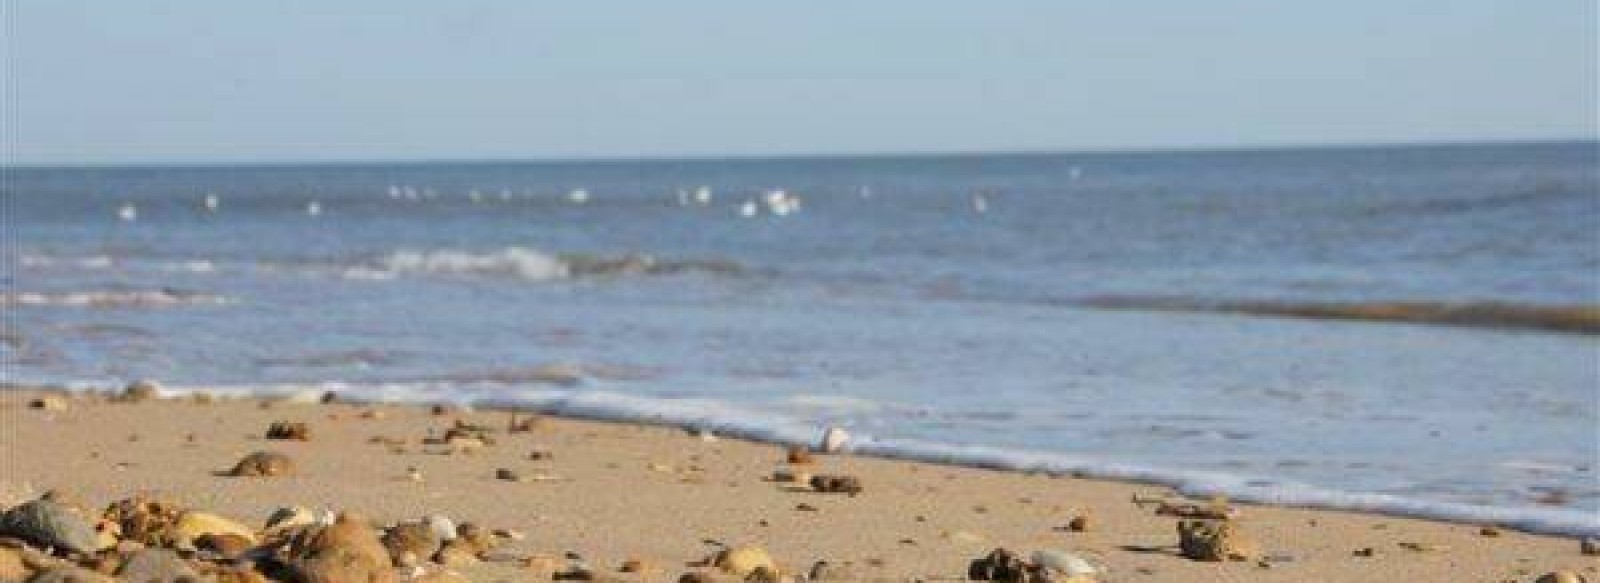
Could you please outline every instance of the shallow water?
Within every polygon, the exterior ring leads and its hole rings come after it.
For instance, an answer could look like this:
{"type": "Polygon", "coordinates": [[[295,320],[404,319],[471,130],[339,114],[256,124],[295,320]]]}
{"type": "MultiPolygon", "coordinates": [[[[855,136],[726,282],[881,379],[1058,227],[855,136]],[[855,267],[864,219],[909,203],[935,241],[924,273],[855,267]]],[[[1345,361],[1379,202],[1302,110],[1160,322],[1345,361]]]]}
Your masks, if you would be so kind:
{"type": "Polygon", "coordinates": [[[763,438],[806,439],[822,424],[841,423],[859,434],[864,451],[1150,479],[1281,502],[1365,507],[1398,512],[1533,521],[1550,531],[1600,531],[1598,341],[1590,334],[1472,322],[1455,327],[1278,317],[1321,305],[1490,303],[1519,309],[1600,304],[1600,166],[1595,143],[1567,144],[1127,154],[610,162],[9,170],[5,185],[4,328],[0,348],[7,380],[114,384],[147,376],[178,386],[250,391],[327,387],[370,397],[535,402],[577,413],[706,424],[763,438]],[[1263,306],[1262,315],[1206,312],[1195,307],[1263,306]],[[1106,306],[1106,298],[1159,298],[1158,303],[1106,306]]]}

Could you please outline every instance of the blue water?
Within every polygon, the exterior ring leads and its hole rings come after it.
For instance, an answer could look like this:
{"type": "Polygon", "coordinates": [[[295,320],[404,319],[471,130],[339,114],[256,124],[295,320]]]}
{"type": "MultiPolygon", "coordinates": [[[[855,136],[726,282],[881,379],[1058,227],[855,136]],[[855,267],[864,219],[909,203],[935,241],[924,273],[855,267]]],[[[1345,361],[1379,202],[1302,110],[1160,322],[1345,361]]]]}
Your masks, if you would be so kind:
{"type": "Polygon", "coordinates": [[[1595,336],[1554,332],[1093,308],[1085,300],[1108,297],[1190,298],[1199,301],[1490,301],[1527,306],[1600,304],[1600,147],[1593,143],[1246,151],[785,159],[218,167],[12,168],[4,171],[4,327],[0,355],[7,380],[106,384],[151,377],[175,387],[246,391],[328,387],[368,397],[531,401],[592,413],[713,424],[755,435],[802,440],[821,425],[842,424],[858,434],[863,451],[1023,463],[1158,480],[1276,500],[1457,516],[1536,517],[1564,531],[1599,530],[1600,384],[1595,336]],[[550,378],[551,368],[577,373],[578,382],[550,378]]]}

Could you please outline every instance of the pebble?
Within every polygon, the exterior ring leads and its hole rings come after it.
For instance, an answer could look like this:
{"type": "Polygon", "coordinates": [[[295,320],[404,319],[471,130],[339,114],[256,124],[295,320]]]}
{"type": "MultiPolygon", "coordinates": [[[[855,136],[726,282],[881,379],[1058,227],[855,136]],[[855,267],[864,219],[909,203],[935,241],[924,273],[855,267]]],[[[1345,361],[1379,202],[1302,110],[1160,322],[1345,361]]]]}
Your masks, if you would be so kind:
{"type": "Polygon", "coordinates": [[[1187,520],[1179,522],[1177,526],[1180,539],[1179,548],[1183,556],[1198,561],[1248,561],[1257,558],[1261,553],[1259,546],[1234,523],[1227,521],[1187,520]]]}
{"type": "Polygon", "coordinates": [[[100,542],[97,533],[83,516],[63,505],[49,500],[39,499],[12,508],[0,515],[0,534],[13,537],[45,547],[53,547],[76,553],[90,553],[98,549],[100,542]]]}
{"type": "Polygon", "coordinates": [[[310,441],[310,431],[307,423],[299,422],[278,421],[270,424],[265,436],[268,440],[279,440],[310,441]]]}
{"type": "Polygon", "coordinates": [[[771,556],[765,549],[755,546],[743,546],[723,550],[711,561],[712,565],[730,574],[741,577],[747,577],[758,569],[766,569],[772,572],[777,572],[777,567],[771,556]]]}
{"type": "Polygon", "coordinates": [[[1396,543],[1401,548],[1416,552],[1443,552],[1449,550],[1447,546],[1438,544],[1418,542],[1407,541],[1396,543]]]}
{"type": "Polygon", "coordinates": [[[814,463],[814,458],[809,449],[801,446],[792,446],[787,449],[786,456],[786,461],[790,464],[801,465],[814,463]]]}
{"type": "Polygon", "coordinates": [[[818,560],[811,568],[807,579],[812,582],[833,581],[853,581],[859,579],[849,564],[837,564],[822,560],[818,560]]]}
{"type": "Polygon", "coordinates": [[[28,406],[33,409],[49,411],[65,411],[68,407],[68,402],[65,397],[58,395],[46,395],[32,399],[28,402],[28,406]]]}
{"type": "Polygon", "coordinates": [[[829,427],[824,433],[821,438],[818,449],[825,453],[840,453],[851,438],[849,433],[843,429],[838,427],[829,427]]]}
{"type": "Polygon", "coordinates": [[[1028,569],[1026,564],[1018,555],[1004,548],[996,548],[986,555],[970,562],[967,576],[968,580],[987,581],[997,581],[1009,583],[1024,583],[1028,576],[1028,569]]]}
{"type": "Polygon", "coordinates": [[[1070,520],[1067,526],[1069,531],[1076,532],[1085,532],[1089,530],[1091,522],[1088,516],[1079,515],[1070,520]]]}
{"type": "Polygon", "coordinates": [[[1485,537],[1498,537],[1502,534],[1499,529],[1491,526],[1484,526],[1479,529],[1478,534],[1485,537]]]}
{"type": "Polygon", "coordinates": [[[301,507],[280,507],[271,514],[265,523],[264,531],[269,535],[300,527],[317,525],[323,523],[314,511],[301,507]]]}
{"type": "Polygon", "coordinates": [[[294,473],[295,468],[291,459],[280,453],[264,451],[259,451],[243,457],[230,471],[229,475],[237,477],[263,477],[284,476],[294,473]]]}
{"type": "Polygon", "coordinates": [[[521,476],[511,469],[505,468],[498,468],[495,472],[495,478],[499,480],[516,482],[522,480],[521,476]]]}
{"type": "Polygon", "coordinates": [[[236,559],[254,547],[254,541],[250,538],[235,534],[204,534],[194,539],[194,546],[198,549],[213,552],[227,559],[236,559]]]}
{"type": "Polygon", "coordinates": [[[389,582],[395,579],[390,556],[375,531],[360,518],[348,513],[339,515],[333,523],[292,544],[288,555],[296,574],[306,583],[389,582]]]}
{"type": "Polygon", "coordinates": [[[859,479],[853,476],[835,475],[817,475],[810,478],[809,483],[813,490],[824,493],[844,493],[852,495],[858,494],[863,490],[859,479]]]}
{"type": "Polygon", "coordinates": [[[435,555],[441,547],[442,541],[431,526],[420,522],[413,522],[399,524],[387,530],[380,540],[397,566],[406,566],[435,555]],[[403,558],[409,553],[409,559],[403,558]]]}
{"type": "Polygon", "coordinates": [[[154,380],[142,379],[133,382],[126,386],[120,395],[113,400],[118,402],[133,403],[143,402],[160,398],[162,388],[160,384],[154,380]]]}
{"type": "Polygon", "coordinates": [[[1583,577],[1571,571],[1554,571],[1546,574],[1536,579],[1535,583],[1586,583],[1583,577]]]}
{"type": "Polygon", "coordinates": [[[211,513],[196,511],[186,511],[179,516],[172,529],[174,538],[178,541],[189,544],[204,535],[228,535],[240,537],[251,543],[255,542],[256,538],[252,529],[230,519],[211,513]]]}

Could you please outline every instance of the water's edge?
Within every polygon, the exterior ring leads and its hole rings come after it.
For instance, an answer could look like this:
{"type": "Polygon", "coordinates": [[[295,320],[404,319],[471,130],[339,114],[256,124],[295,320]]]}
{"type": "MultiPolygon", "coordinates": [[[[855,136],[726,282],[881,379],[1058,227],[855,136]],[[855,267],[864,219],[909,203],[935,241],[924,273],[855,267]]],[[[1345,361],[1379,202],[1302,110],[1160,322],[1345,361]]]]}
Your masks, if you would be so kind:
{"type": "MultiPolygon", "coordinates": [[[[1169,487],[1184,495],[1198,497],[1224,495],[1235,501],[1283,507],[1359,512],[1476,525],[1494,525],[1535,534],[1575,537],[1600,537],[1600,513],[1554,508],[1516,508],[1433,501],[1387,494],[1347,492],[1294,483],[1269,482],[1217,472],[1166,469],[1057,453],[857,435],[844,447],[847,453],[878,458],[1017,472],[1058,475],[1169,487]]],[[[711,400],[644,397],[594,389],[535,389],[429,383],[425,384],[359,385],[333,382],[307,385],[163,387],[163,396],[176,397],[203,393],[236,398],[282,398],[314,404],[326,393],[336,393],[341,403],[448,404],[494,409],[527,409],[558,417],[616,423],[634,423],[710,431],[721,436],[781,445],[813,445],[826,427],[744,409],[711,400]]],[[[117,385],[98,382],[54,384],[0,382],[0,391],[113,392],[117,385]]]]}

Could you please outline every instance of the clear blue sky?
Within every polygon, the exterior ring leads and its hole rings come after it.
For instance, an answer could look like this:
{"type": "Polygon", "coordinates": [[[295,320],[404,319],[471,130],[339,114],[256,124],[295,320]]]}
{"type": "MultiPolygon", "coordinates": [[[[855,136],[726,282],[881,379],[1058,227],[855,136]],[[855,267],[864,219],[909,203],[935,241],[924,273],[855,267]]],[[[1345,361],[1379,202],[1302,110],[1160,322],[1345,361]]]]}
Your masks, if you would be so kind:
{"type": "Polygon", "coordinates": [[[870,1],[400,1],[275,2],[6,0],[7,139],[14,163],[589,157],[1128,148],[1499,139],[1593,138],[1597,130],[1597,3],[1593,0],[1347,0],[1332,2],[1139,0],[1114,2],[886,0],[870,1]]]}

